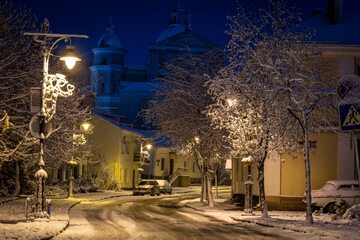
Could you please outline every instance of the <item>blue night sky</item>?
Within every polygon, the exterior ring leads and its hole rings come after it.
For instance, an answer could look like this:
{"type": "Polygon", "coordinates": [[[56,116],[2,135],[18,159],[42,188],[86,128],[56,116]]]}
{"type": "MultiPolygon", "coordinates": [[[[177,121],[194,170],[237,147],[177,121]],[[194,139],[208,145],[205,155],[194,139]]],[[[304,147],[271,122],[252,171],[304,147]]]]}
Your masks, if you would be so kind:
{"type": "MultiPolygon", "coordinates": [[[[12,0],[16,5],[29,7],[41,22],[46,17],[49,19],[51,28],[54,33],[88,34],[91,39],[74,41],[76,46],[81,45],[80,50],[82,55],[88,59],[92,56],[91,49],[96,47],[98,40],[105,31],[105,29],[109,22],[109,16],[114,18],[115,32],[119,37],[122,43],[123,47],[127,49],[126,64],[144,64],[147,58],[148,50],[148,46],[155,41],[158,37],[166,28],[169,21],[171,9],[177,6],[178,0],[133,0],[129,1],[119,0],[88,0],[84,1],[76,0],[60,0],[56,1],[42,0],[12,0]]],[[[181,0],[181,6],[190,14],[192,30],[200,34],[223,47],[228,39],[224,32],[226,28],[226,16],[234,15],[237,1],[243,4],[251,3],[255,7],[264,6],[265,0],[181,0]]],[[[326,9],[326,0],[289,0],[289,2],[298,7],[305,17],[315,8],[326,9]]],[[[344,12],[353,13],[360,12],[360,0],[343,0],[344,8],[344,12]]]]}

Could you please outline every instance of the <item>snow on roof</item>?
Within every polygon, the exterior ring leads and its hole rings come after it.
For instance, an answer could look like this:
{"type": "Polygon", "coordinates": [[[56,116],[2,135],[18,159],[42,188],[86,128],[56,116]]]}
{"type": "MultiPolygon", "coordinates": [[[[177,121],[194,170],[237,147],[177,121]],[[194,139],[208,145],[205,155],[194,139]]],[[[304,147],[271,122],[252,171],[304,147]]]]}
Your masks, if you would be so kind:
{"type": "Polygon", "coordinates": [[[112,26],[110,26],[106,28],[106,32],[103,34],[99,40],[98,44],[98,48],[122,48],[122,45],[119,38],[114,32],[114,26],[110,25],[112,26]]]}
{"type": "Polygon", "coordinates": [[[164,40],[168,38],[183,32],[185,32],[188,27],[188,26],[181,24],[172,24],[174,25],[169,25],[167,29],[160,35],[156,41],[157,42],[163,41],[164,40]]]}
{"type": "Polygon", "coordinates": [[[303,22],[296,28],[302,31],[307,30],[315,30],[315,34],[312,40],[318,43],[327,44],[360,44],[360,15],[350,15],[344,14],[343,19],[339,22],[335,24],[331,24],[328,20],[326,14],[321,13],[317,15],[308,19],[303,22]]]}
{"type": "Polygon", "coordinates": [[[114,119],[110,117],[105,116],[101,114],[97,113],[94,112],[93,115],[107,122],[108,122],[116,127],[136,134],[141,135],[147,138],[154,138],[154,131],[150,130],[146,130],[134,128],[126,124],[122,123],[120,123],[114,119]]]}

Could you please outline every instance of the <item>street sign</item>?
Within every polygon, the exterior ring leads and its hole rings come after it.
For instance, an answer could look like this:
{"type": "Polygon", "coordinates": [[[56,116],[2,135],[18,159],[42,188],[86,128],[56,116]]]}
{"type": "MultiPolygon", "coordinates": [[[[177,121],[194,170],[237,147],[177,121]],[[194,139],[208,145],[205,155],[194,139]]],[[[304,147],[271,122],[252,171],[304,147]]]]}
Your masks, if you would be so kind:
{"type": "Polygon", "coordinates": [[[351,104],[347,103],[345,104],[340,104],[339,107],[340,122],[341,130],[344,131],[354,131],[360,129],[360,103],[353,103],[351,104]]]}
{"type": "Polygon", "coordinates": [[[41,104],[42,98],[41,93],[41,88],[39,87],[31,87],[30,90],[30,112],[33,113],[39,113],[41,109],[41,104]]]}

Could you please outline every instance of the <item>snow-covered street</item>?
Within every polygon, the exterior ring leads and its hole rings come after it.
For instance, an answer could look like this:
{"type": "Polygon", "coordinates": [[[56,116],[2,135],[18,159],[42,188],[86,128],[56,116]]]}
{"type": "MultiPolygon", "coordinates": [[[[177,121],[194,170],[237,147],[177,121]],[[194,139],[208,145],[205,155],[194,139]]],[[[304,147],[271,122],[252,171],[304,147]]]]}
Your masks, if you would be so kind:
{"type": "Polygon", "coordinates": [[[260,212],[255,212],[253,216],[247,216],[234,205],[225,202],[229,194],[222,194],[216,199],[215,208],[211,210],[199,203],[198,193],[191,190],[177,189],[173,195],[162,195],[157,197],[143,196],[131,196],[131,191],[115,192],[108,192],[89,194],[78,194],[73,200],[53,199],[53,213],[50,221],[44,220],[40,221],[26,222],[23,213],[24,200],[20,199],[0,205],[0,239],[47,239],[51,238],[58,239],[306,239],[359,239],[359,222],[349,222],[344,220],[332,222],[331,215],[323,214],[314,216],[315,224],[310,226],[305,225],[305,212],[275,211],[269,211],[271,219],[260,219],[260,212]],[[72,206],[70,210],[68,216],[68,209],[72,206]]]}

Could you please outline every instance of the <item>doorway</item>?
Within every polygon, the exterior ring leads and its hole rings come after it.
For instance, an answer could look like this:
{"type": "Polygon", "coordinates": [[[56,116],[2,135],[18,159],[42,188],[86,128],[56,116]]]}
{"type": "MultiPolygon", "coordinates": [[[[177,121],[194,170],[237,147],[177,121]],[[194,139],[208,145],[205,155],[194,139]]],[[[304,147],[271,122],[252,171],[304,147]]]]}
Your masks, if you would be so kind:
{"type": "Polygon", "coordinates": [[[169,168],[170,172],[170,176],[174,171],[174,159],[170,159],[170,170],[169,168]]]}

